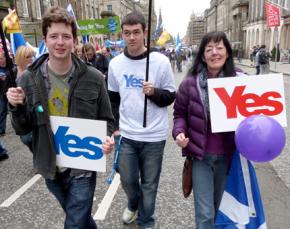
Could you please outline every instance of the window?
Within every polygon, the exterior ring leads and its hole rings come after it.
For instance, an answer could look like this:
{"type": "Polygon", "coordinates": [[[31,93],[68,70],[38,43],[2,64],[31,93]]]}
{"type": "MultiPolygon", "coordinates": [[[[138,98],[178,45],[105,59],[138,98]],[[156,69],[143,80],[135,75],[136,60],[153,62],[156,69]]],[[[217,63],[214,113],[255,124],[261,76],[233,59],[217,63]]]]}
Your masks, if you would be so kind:
{"type": "Polygon", "coordinates": [[[107,9],[108,11],[112,11],[112,5],[107,5],[107,9]]]}
{"type": "Polygon", "coordinates": [[[21,4],[23,11],[23,17],[29,17],[28,7],[27,2],[27,0],[21,0],[21,4]]]}

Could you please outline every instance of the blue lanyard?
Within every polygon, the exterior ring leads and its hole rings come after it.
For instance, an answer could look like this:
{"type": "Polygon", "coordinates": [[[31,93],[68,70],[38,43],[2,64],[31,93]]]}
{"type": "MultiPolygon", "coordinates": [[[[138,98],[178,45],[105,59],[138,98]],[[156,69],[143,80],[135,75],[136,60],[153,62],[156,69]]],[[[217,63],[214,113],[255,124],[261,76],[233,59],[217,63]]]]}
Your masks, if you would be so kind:
{"type": "Polygon", "coordinates": [[[115,152],[115,157],[114,162],[112,166],[112,170],[110,175],[107,179],[106,182],[109,184],[111,184],[116,171],[117,166],[118,162],[118,158],[120,153],[121,148],[121,144],[122,136],[120,136],[115,152]]]}

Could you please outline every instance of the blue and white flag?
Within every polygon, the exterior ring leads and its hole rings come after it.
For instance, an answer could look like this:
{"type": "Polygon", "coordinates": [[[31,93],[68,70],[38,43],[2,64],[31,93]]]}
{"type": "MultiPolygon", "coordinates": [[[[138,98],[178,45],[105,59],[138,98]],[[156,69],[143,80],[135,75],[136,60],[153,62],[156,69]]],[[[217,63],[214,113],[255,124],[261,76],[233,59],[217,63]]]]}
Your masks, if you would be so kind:
{"type": "Polygon", "coordinates": [[[12,53],[15,55],[17,50],[20,46],[27,46],[31,48],[36,54],[38,49],[38,48],[31,45],[29,42],[25,41],[25,39],[22,33],[12,33],[14,34],[10,34],[10,41],[12,53]]]}
{"type": "Polygon", "coordinates": [[[154,40],[157,41],[157,40],[160,36],[163,31],[163,25],[161,13],[161,9],[159,10],[159,14],[158,23],[156,29],[154,33],[154,40]]]}
{"type": "Polygon", "coordinates": [[[106,47],[113,47],[124,48],[125,46],[125,42],[124,40],[112,41],[107,39],[104,43],[105,43],[106,47]]]}
{"type": "Polygon", "coordinates": [[[22,46],[26,46],[27,45],[23,35],[22,33],[11,33],[10,36],[10,41],[12,53],[15,55],[18,48],[18,47],[22,46]]]}
{"type": "Polygon", "coordinates": [[[178,33],[176,40],[176,44],[175,51],[176,55],[180,55],[179,54],[182,44],[178,33]]]}
{"type": "Polygon", "coordinates": [[[44,54],[45,53],[49,52],[48,51],[46,45],[44,41],[43,40],[40,44],[40,45],[36,53],[35,57],[37,58],[44,54]]]}
{"type": "Polygon", "coordinates": [[[254,168],[251,162],[240,155],[239,151],[236,151],[233,158],[225,189],[216,219],[215,226],[216,229],[267,229],[260,193],[256,176],[254,168]]]}
{"type": "Polygon", "coordinates": [[[66,6],[68,7],[66,8],[70,15],[71,16],[75,19],[75,23],[76,23],[78,30],[79,28],[75,14],[73,8],[71,4],[70,3],[66,6]]]}
{"type": "Polygon", "coordinates": [[[86,35],[82,36],[82,43],[84,44],[89,43],[89,35],[86,35]]]}

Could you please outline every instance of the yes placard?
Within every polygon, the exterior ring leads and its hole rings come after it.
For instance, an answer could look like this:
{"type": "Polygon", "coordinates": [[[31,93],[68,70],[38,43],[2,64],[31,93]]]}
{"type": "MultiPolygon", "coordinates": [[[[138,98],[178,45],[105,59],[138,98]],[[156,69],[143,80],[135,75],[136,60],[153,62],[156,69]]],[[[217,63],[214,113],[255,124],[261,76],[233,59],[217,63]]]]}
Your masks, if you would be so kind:
{"type": "Polygon", "coordinates": [[[269,116],[277,120],[283,127],[287,126],[284,89],[283,76],[282,74],[266,74],[268,75],[249,76],[233,77],[209,79],[208,84],[209,95],[210,113],[212,132],[222,132],[235,131],[241,121],[252,115],[264,115],[269,116]]]}
{"type": "Polygon", "coordinates": [[[86,170],[95,171],[106,172],[106,158],[102,151],[102,142],[106,136],[106,121],[101,121],[66,117],[52,116],[50,118],[51,122],[52,130],[54,134],[54,140],[56,152],[56,162],[57,166],[64,167],[82,169],[86,170]]]}

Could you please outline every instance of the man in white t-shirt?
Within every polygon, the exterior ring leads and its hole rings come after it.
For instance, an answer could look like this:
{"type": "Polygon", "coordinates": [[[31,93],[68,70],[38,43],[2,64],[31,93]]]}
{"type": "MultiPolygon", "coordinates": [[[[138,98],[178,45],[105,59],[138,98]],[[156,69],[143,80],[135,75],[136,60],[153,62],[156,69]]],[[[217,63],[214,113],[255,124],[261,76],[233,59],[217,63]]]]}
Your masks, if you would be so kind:
{"type": "MultiPolygon", "coordinates": [[[[108,89],[113,109],[119,109],[119,118],[115,129],[120,131],[121,137],[120,150],[117,169],[120,174],[122,186],[128,198],[128,205],[123,214],[122,220],[126,224],[131,224],[137,217],[137,222],[140,228],[154,228],[154,217],[155,203],[161,168],[165,142],[168,131],[168,127],[167,106],[171,104],[175,98],[175,88],[174,77],[170,63],[167,57],[157,52],[150,52],[149,73],[149,80],[145,82],[146,63],[147,49],[143,43],[147,33],[145,19],[141,13],[135,11],[125,16],[121,24],[123,38],[126,43],[126,47],[123,53],[112,59],[109,65],[108,80],[108,89]],[[147,108],[147,125],[143,128],[144,100],[146,95],[148,99],[147,108]]],[[[103,145],[105,151],[113,144],[109,141],[103,145]]],[[[113,111],[114,115],[118,112],[113,111]]]]}

